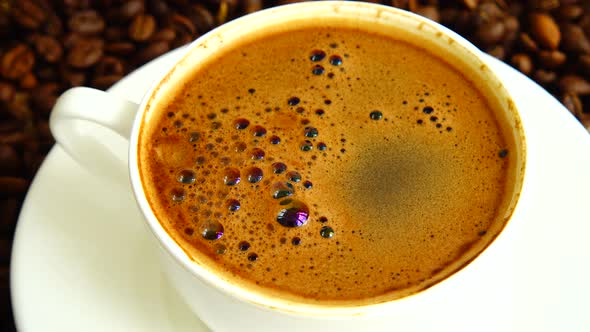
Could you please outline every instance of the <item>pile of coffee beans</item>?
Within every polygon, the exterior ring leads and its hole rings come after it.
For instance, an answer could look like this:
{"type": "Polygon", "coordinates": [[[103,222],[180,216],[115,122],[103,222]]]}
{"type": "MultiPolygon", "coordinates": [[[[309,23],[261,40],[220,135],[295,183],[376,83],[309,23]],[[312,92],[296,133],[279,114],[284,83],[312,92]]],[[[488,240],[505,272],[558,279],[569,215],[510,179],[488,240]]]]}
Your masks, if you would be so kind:
{"type": "MultiPolygon", "coordinates": [[[[137,67],[170,50],[185,44],[217,26],[247,13],[293,1],[289,0],[206,0],[202,1],[174,0],[165,1],[157,0],[0,0],[0,331],[15,330],[9,300],[9,261],[13,235],[20,206],[32,178],[54,142],[48,127],[48,117],[57,97],[70,87],[83,85],[106,89],[137,67]]],[[[384,4],[412,11],[439,22],[462,35],[490,54],[508,63],[543,86],[558,99],[590,130],[590,2],[581,0],[461,0],[453,1],[431,0],[375,0],[384,4]]]]}

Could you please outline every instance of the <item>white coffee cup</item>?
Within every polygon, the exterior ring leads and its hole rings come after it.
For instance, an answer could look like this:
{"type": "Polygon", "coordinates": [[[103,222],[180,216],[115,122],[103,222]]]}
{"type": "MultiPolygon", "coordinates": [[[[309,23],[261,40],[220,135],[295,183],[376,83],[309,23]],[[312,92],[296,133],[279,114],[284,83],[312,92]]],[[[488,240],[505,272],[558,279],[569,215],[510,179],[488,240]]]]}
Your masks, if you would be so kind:
{"type": "MultiPolygon", "coordinates": [[[[518,153],[517,169],[519,173],[516,185],[520,189],[524,178],[525,154],[525,141],[518,114],[508,93],[482,60],[483,54],[475,47],[453,32],[429,20],[395,8],[366,3],[331,1],[303,3],[283,6],[258,12],[232,21],[199,38],[186,48],[184,57],[170,69],[162,79],[158,77],[139,105],[123,100],[104,92],[87,88],[74,88],[64,93],[57,102],[50,119],[51,130],[59,144],[73,157],[92,172],[102,174],[121,183],[129,181],[123,170],[127,167],[137,202],[148,226],[160,245],[162,267],[174,287],[196,314],[215,331],[373,331],[399,330],[406,331],[418,329],[420,320],[428,320],[465,307],[474,278],[463,271],[478,269],[484,262],[478,257],[466,267],[440,283],[415,295],[384,303],[353,306],[331,306],[297,303],[250,290],[222,278],[207,267],[193,262],[161,226],[147,201],[138,171],[137,149],[139,133],[144,121],[150,121],[150,107],[166,99],[177,84],[191,72],[191,68],[253,33],[264,31],[282,31],[297,26],[313,26],[319,22],[337,21],[341,24],[385,31],[403,31],[401,38],[417,44],[427,43],[445,54],[447,61],[479,76],[476,82],[489,100],[498,104],[512,124],[518,153]],[[76,125],[79,121],[92,123],[109,129],[129,140],[128,161],[121,162],[114,157],[113,147],[101,144],[95,139],[89,139],[76,125]]],[[[517,192],[506,214],[508,218],[514,211],[519,197],[517,192]]],[[[502,252],[495,240],[486,251],[502,252]]]]}

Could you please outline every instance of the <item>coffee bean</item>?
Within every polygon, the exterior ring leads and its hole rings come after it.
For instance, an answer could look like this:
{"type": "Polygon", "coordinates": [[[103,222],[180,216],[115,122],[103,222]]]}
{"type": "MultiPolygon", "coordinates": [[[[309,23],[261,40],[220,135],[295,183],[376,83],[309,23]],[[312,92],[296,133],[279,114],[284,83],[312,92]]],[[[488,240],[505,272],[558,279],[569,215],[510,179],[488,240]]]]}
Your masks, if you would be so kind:
{"type": "Polygon", "coordinates": [[[479,1],[477,0],[464,0],[462,1],[465,6],[471,10],[476,9],[479,3],[479,1]]]}
{"type": "Polygon", "coordinates": [[[525,50],[529,51],[530,52],[537,52],[539,48],[536,42],[526,33],[521,33],[519,36],[521,44],[525,50]]]}
{"type": "Polygon", "coordinates": [[[583,30],[579,26],[572,24],[568,23],[564,23],[561,27],[563,31],[563,47],[565,51],[576,53],[581,53],[590,54],[590,42],[587,37],[583,30]]]}
{"type": "Polygon", "coordinates": [[[566,75],[559,79],[558,85],[560,90],[564,93],[568,93],[582,95],[586,95],[590,94],[590,83],[582,77],[575,75],[566,75]]]}
{"type": "Polygon", "coordinates": [[[57,37],[61,35],[62,35],[64,30],[62,21],[61,20],[57,14],[52,11],[48,16],[47,23],[46,21],[44,31],[48,36],[57,37]]]}
{"type": "Polygon", "coordinates": [[[49,113],[53,107],[57,98],[62,91],[58,83],[44,83],[39,86],[33,91],[32,96],[32,100],[34,105],[39,108],[42,112],[49,113]]]}
{"type": "Polygon", "coordinates": [[[511,59],[511,64],[517,69],[526,75],[528,75],[532,72],[533,66],[532,60],[531,59],[527,54],[523,53],[519,53],[514,55],[513,55],[511,59]]]}
{"type": "Polygon", "coordinates": [[[105,52],[117,55],[127,55],[134,52],[136,48],[134,44],[130,42],[116,42],[112,43],[108,43],[104,48],[105,52]]]}
{"type": "Polygon", "coordinates": [[[14,147],[10,145],[4,144],[0,144],[0,174],[5,175],[13,176],[18,174],[22,166],[22,162],[14,147]]]}
{"type": "Polygon", "coordinates": [[[505,14],[499,7],[496,2],[484,2],[477,7],[476,14],[474,18],[474,23],[478,26],[489,24],[496,21],[501,20],[505,14]]]}
{"type": "Polygon", "coordinates": [[[103,19],[96,11],[92,10],[88,10],[84,11],[78,12],[71,17],[68,23],[69,28],[73,31],[77,32],[81,34],[90,35],[94,35],[102,32],[105,27],[105,23],[103,19]]]}
{"type": "Polygon", "coordinates": [[[31,71],[35,62],[35,58],[33,53],[29,47],[23,44],[18,44],[7,51],[3,56],[0,63],[0,74],[7,79],[19,79],[31,71]]]}
{"type": "Polygon", "coordinates": [[[104,36],[105,40],[108,41],[116,42],[123,41],[128,35],[127,30],[121,27],[117,26],[116,27],[112,26],[105,29],[104,36]]]}
{"type": "Polygon", "coordinates": [[[551,83],[555,81],[558,75],[554,72],[541,69],[539,69],[534,72],[533,77],[539,83],[543,85],[551,83]]]}
{"type": "Polygon", "coordinates": [[[438,22],[440,21],[440,15],[438,9],[434,6],[420,6],[416,11],[416,13],[429,19],[433,21],[438,22]]]}
{"type": "Polygon", "coordinates": [[[12,16],[17,23],[21,26],[28,29],[37,29],[46,21],[47,17],[46,13],[43,9],[36,1],[26,0],[20,0],[14,2],[14,6],[12,9],[12,16]]]}
{"type": "Polygon", "coordinates": [[[159,0],[149,0],[148,3],[149,11],[153,14],[159,17],[162,17],[170,13],[170,8],[166,2],[167,1],[159,0]]]}
{"type": "Polygon", "coordinates": [[[209,10],[200,4],[196,4],[191,6],[191,10],[189,14],[189,17],[195,26],[198,32],[204,33],[211,29],[215,26],[215,19],[209,10]]]}
{"type": "Polygon", "coordinates": [[[560,42],[561,38],[561,34],[560,30],[558,26],[551,16],[545,13],[536,12],[529,15],[530,27],[530,31],[535,40],[540,44],[545,47],[551,49],[556,49],[560,42]]]}
{"type": "Polygon", "coordinates": [[[170,17],[170,22],[172,26],[177,32],[192,35],[196,34],[196,28],[192,22],[191,21],[191,20],[184,16],[177,14],[175,14],[170,17]]]}
{"type": "Polygon", "coordinates": [[[176,37],[176,32],[174,29],[170,28],[163,28],[155,33],[151,38],[151,41],[163,41],[172,42],[176,37]]]}
{"type": "Polygon", "coordinates": [[[245,0],[244,3],[244,9],[245,13],[252,13],[261,9],[263,5],[262,0],[245,0]]]}
{"type": "Polygon", "coordinates": [[[565,4],[560,7],[557,12],[557,16],[562,20],[564,20],[573,21],[577,19],[584,13],[584,9],[580,6],[575,4],[565,4]]]}
{"type": "Polygon", "coordinates": [[[68,53],[67,58],[67,63],[71,66],[77,68],[87,68],[95,64],[99,61],[103,54],[103,41],[99,39],[81,39],[76,42],[73,46],[68,53]]]}
{"type": "Polygon", "coordinates": [[[494,21],[481,25],[476,32],[476,36],[479,40],[479,41],[485,45],[493,45],[499,42],[503,37],[505,33],[505,27],[503,22],[499,21],[494,21]]]}
{"type": "Polygon", "coordinates": [[[25,179],[17,177],[0,176],[0,199],[19,197],[19,196],[24,194],[28,188],[30,182],[25,179]]]}
{"type": "Polygon", "coordinates": [[[503,60],[505,57],[506,53],[505,48],[501,45],[497,45],[485,51],[487,52],[487,53],[498,59],[503,60]]]}
{"type": "Polygon", "coordinates": [[[580,99],[577,94],[570,93],[566,93],[562,95],[561,101],[562,103],[573,115],[577,116],[577,115],[582,113],[583,111],[582,104],[580,99]]]}
{"type": "Polygon", "coordinates": [[[540,10],[549,11],[559,7],[560,3],[559,0],[528,0],[527,2],[530,8],[536,10],[540,10]]]}
{"type": "Polygon", "coordinates": [[[99,76],[108,75],[116,75],[121,76],[124,74],[125,70],[123,62],[119,59],[115,57],[109,56],[104,56],[99,62],[96,67],[94,71],[95,75],[99,76]]]}
{"type": "Polygon", "coordinates": [[[164,41],[155,42],[151,43],[139,51],[139,53],[137,56],[137,60],[141,63],[146,62],[155,58],[165,53],[170,50],[169,43],[164,41]]]}
{"type": "Polygon", "coordinates": [[[118,12],[120,18],[124,20],[129,20],[138,15],[142,14],[145,10],[145,8],[144,1],[138,0],[131,0],[124,2],[124,3],[120,8],[118,12]]]}
{"type": "Polygon", "coordinates": [[[13,101],[16,91],[14,85],[9,83],[0,81],[0,102],[9,103],[13,101]]]}
{"type": "Polygon", "coordinates": [[[539,52],[538,57],[539,61],[545,68],[554,69],[564,64],[567,58],[566,54],[557,50],[551,51],[546,51],[544,50],[539,52]]]}
{"type": "MultiPolygon", "coordinates": [[[[62,66],[60,74],[61,74],[61,79],[68,87],[83,86],[86,82],[86,73],[82,71],[69,68],[70,67],[62,66]]],[[[45,102],[46,106],[52,103],[51,102],[45,102]]],[[[44,106],[43,109],[47,109],[44,106]]],[[[49,100],[53,99],[54,98],[49,99],[49,100]]]]}
{"type": "Polygon", "coordinates": [[[62,57],[63,51],[61,44],[54,38],[50,36],[37,36],[34,40],[34,46],[37,53],[46,61],[50,63],[54,63],[59,61],[62,57]]]}
{"type": "Polygon", "coordinates": [[[135,17],[129,27],[128,33],[130,38],[136,41],[145,41],[149,39],[154,33],[156,26],[156,21],[154,17],[148,14],[143,14],[135,17]]]}
{"type": "Polygon", "coordinates": [[[37,86],[38,82],[36,76],[31,72],[28,73],[19,80],[19,87],[23,89],[31,89],[37,86]]]}

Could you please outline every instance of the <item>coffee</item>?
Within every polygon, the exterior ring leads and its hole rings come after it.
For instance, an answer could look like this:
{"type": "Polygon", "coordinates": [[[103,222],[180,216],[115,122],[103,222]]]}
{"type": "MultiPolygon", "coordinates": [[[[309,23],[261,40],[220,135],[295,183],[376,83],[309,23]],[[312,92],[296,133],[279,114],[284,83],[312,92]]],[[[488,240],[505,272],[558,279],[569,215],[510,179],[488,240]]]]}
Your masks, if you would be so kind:
{"type": "Polygon", "coordinates": [[[406,296],[438,283],[475,258],[504,228],[507,202],[512,199],[515,176],[515,146],[507,124],[469,77],[422,45],[417,46],[390,36],[347,27],[325,27],[303,27],[286,32],[270,32],[236,45],[201,65],[176,91],[169,101],[147,111],[139,140],[139,169],[148,201],[160,223],[191,258],[230,281],[261,292],[309,303],[372,303],[406,296]]]}

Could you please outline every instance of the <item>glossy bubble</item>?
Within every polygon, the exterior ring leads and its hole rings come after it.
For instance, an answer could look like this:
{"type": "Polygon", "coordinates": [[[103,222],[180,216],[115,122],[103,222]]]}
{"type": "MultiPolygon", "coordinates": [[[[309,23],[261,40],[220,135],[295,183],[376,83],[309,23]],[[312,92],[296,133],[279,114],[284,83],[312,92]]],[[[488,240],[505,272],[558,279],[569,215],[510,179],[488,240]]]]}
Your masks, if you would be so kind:
{"type": "Polygon", "coordinates": [[[307,127],[304,129],[304,133],[305,137],[314,138],[318,136],[318,132],[317,128],[313,127],[307,127]]]}
{"type": "Polygon", "coordinates": [[[320,230],[320,235],[324,238],[331,238],[333,237],[335,233],[334,231],[331,227],[327,226],[323,226],[320,230]]]}
{"type": "Polygon", "coordinates": [[[272,164],[273,173],[278,174],[280,174],[286,171],[287,167],[287,165],[281,162],[276,162],[272,164]]]}
{"type": "Polygon", "coordinates": [[[330,64],[334,66],[338,66],[342,65],[343,61],[342,57],[341,57],[338,55],[332,55],[329,59],[330,64]]]}
{"type": "Polygon", "coordinates": [[[295,171],[291,171],[287,173],[287,177],[290,181],[295,182],[299,182],[301,181],[301,177],[300,173],[299,173],[295,171]]]}
{"type": "Polygon", "coordinates": [[[309,189],[311,189],[313,186],[312,182],[308,180],[304,181],[303,184],[304,188],[309,189]]]}
{"type": "Polygon", "coordinates": [[[241,206],[239,201],[236,199],[230,199],[226,201],[226,206],[230,212],[235,212],[239,210],[241,206]]]}
{"type": "Polygon", "coordinates": [[[239,118],[241,119],[236,119],[234,122],[234,127],[239,130],[241,130],[246,129],[249,125],[250,124],[249,120],[248,120],[244,118],[239,118]]]}
{"type": "Polygon", "coordinates": [[[262,180],[263,176],[263,172],[260,168],[256,167],[252,167],[247,170],[247,178],[250,183],[256,183],[262,180]]]}
{"type": "Polygon", "coordinates": [[[280,143],[281,141],[280,137],[276,136],[271,136],[269,140],[271,144],[276,145],[280,143]]]}
{"type": "Polygon", "coordinates": [[[322,75],[325,71],[324,67],[320,65],[315,65],[312,69],[312,74],[315,75],[322,75]]]}
{"type": "Polygon", "coordinates": [[[186,193],[184,189],[180,188],[175,188],[171,190],[171,199],[175,202],[179,202],[184,200],[186,196],[186,193]]]}
{"type": "Polygon", "coordinates": [[[311,61],[316,62],[318,62],[322,60],[326,57],[326,53],[324,51],[320,50],[315,50],[311,52],[310,57],[309,57],[311,61]]]}
{"type": "Polygon", "coordinates": [[[255,253],[252,253],[248,254],[248,260],[252,262],[254,262],[258,260],[258,255],[255,253]]]}
{"type": "Polygon", "coordinates": [[[225,254],[227,250],[227,247],[225,245],[221,244],[216,244],[214,247],[216,254],[225,254]]]}
{"type": "Polygon", "coordinates": [[[288,197],[294,194],[294,189],[292,185],[290,183],[286,182],[276,182],[272,184],[271,189],[271,193],[273,198],[278,199],[288,197]]]}
{"type": "Polygon", "coordinates": [[[375,110],[370,113],[370,118],[373,120],[380,120],[383,116],[382,112],[378,111],[379,110],[375,110]]]}
{"type": "Polygon", "coordinates": [[[241,241],[238,243],[238,247],[240,251],[245,251],[249,250],[250,246],[249,242],[245,241],[241,241]]]}
{"type": "Polygon", "coordinates": [[[321,142],[320,141],[317,145],[318,150],[323,151],[325,151],[327,149],[327,145],[325,143],[321,142]]]}
{"type": "Polygon", "coordinates": [[[253,127],[252,130],[253,135],[257,137],[262,137],[266,135],[267,131],[265,128],[259,125],[257,125],[253,127]]]}
{"type": "Polygon", "coordinates": [[[222,237],[223,235],[224,229],[222,224],[217,221],[213,220],[209,220],[205,221],[199,225],[199,229],[202,236],[204,238],[208,240],[216,240],[222,237]]]}
{"type": "Polygon", "coordinates": [[[313,145],[311,141],[307,140],[303,142],[302,142],[300,146],[300,149],[303,151],[307,152],[312,150],[313,149],[313,145]]]}
{"type": "Polygon", "coordinates": [[[195,182],[196,176],[195,172],[187,169],[188,170],[183,170],[178,173],[177,176],[177,181],[184,184],[191,184],[195,182]]]}
{"type": "Polygon", "coordinates": [[[277,220],[282,226],[289,227],[298,227],[302,226],[307,223],[309,215],[309,209],[306,204],[298,200],[292,199],[286,199],[280,202],[281,208],[277,216],[277,220]]]}
{"type": "Polygon", "coordinates": [[[288,104],[291,106],[295,106],[299,104],[300,103],[300,99],[297,97],[292,97],[288,100],[288,104]]]}
{"type": "Polygon", "coordinates": [[[226,168],[224,172],[224,183],[227,185],[231,186],[235,185],[239,183],[241,179],[240,175],[240,171],[236,168],[226,168]]]}
{"type": "Polygon", "coordinates": [[[292,238],[291,242],[292,244],[298,246],[296,245],[300,245],[301,241],[302,240],[298,237],[293,237],[295,238],[292,238]]]}
{"type": "Polygon", "coordinates": [[[265,155],[265,151],[259,148],[253,148],[251,152],[251,159],[256,160],[260,160],[264,159],[265,155]]]}

